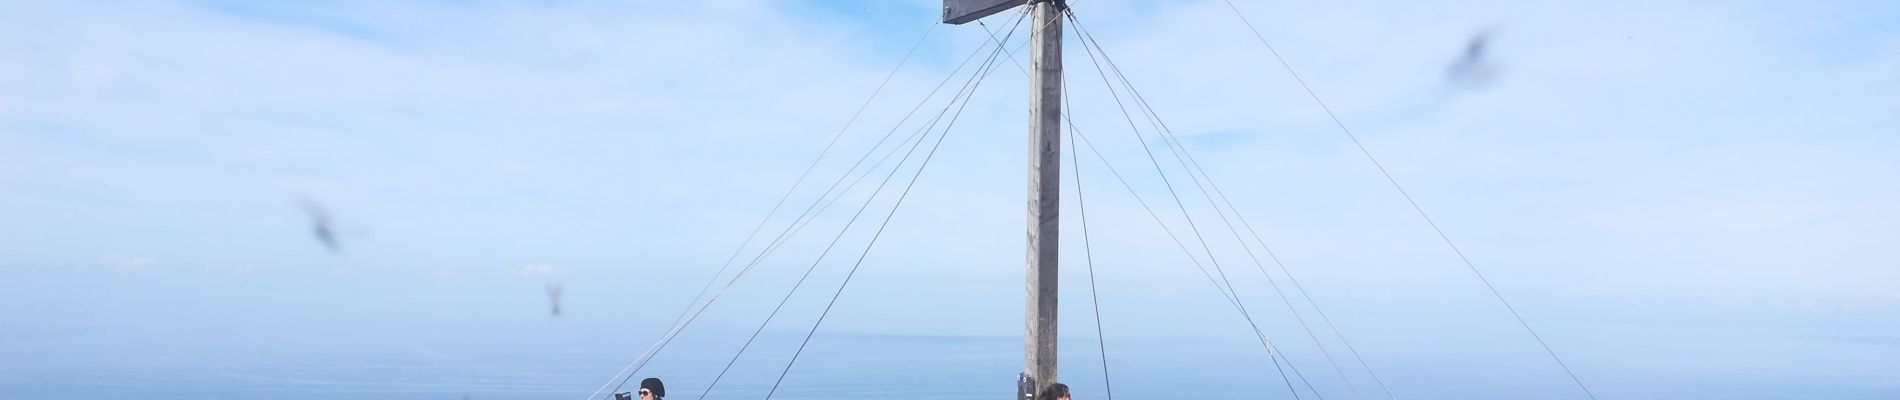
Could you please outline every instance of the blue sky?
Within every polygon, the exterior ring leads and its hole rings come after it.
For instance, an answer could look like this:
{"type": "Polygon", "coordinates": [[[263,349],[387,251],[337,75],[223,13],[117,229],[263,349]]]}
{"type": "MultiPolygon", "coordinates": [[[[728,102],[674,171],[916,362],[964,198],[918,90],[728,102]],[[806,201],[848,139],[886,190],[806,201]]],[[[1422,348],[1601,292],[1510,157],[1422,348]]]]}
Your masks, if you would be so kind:
{"type": "MultiPolygon", "coordinates": [[[[12,351],[39,348],[70,355],[112,339],[49,340],[99,326],[158,337],[199,338],[261,318],[336,333],[341,322],[494,327],[497,337],[600,341],[605,329],[655,337],[935,18],[935,2],[336,2],[296,4],[213,1],[112,4],[21,2],[0,5],[0,283],[12,351]],[[330,255],[313,238],[298,199],[319,200],[333,213],[344,252],[330,255]],[[545,322],[543,284],[568,288],[567,328],[527,327],[545,322]]],[[[1609,381],[1671,368],[1716,373],[1781,373],[1772,364],[1849,376],[1893,376],[1900,281],[1892,246],[1900,231],[1900,39],[1900,6],[1887,2],[1511,2],[1287,4],[1243,2],[1240,7],[1473,260],[1584,373],[1609,381]],[[1443,69],[1478,29],[1493,29],[1497,80],[1477,87],[1446,84],[1443,69]]],[[[1476,353],[1471,360],[1547,368],[1533,344],[1220,1],[1079,1],[1076,12],[1309,290],[1363,349],[1396,360],[1476,353]]],[[[1024,78],[1008,66],[988,80],[826,326],[840,332],[1014,335],[1020,311],[1024,78]]],[[[1135,203],[1086,157],[1082,160],[1109,330],[1140,340],[1215,337],[1247,343],[1242,326],[1135,203]]],[[[979,26],[938,26],[814,175],[833,178],[986,37],[979,26]]],[[[708,332],[747,332],[829,238],[812,232],[793,240],[708,315],[708,332]]],[[[1147,170],[1076,42],[1069,42],[1073,117],[1123,171],[1147,170]]],[[[832,256],[775,330],[802,330],[855,257],[832,256]]],[[[1209,237],[1254,310],[1277,310],[1270,290],[1234,244],[1209,237]]],[[[1259,311],[1272,336],[1300,337],[1289,316],[1259,311]]],[[[1148,201],[1167,195],[1151,173],[1130,177],[1148,201]]],[[[813,228],[836,229],[850,214],[833,212],[813,228]]],[[[819,189],[805,186],[791,200],[808,203],[819,189]]],[[[362,338],[397,347],[414,337],[362,338]]],[[[1072,269],[1080,243],[1064,242],[1072,269]]],[[[1086,287],[1073,272],[1064,287],[1086,287]]]]}

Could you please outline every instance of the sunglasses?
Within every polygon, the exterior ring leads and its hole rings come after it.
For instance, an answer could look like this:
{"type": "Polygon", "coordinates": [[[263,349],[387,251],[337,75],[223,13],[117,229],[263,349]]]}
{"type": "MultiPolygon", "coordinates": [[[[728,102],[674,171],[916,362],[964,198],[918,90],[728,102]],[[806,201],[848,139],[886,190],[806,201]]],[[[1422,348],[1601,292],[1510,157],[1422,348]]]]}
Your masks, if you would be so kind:
{"type": "Polygon", "coordinates": [[[644,396],[649,396],[652,394],[651,391],[645,390],[641,390],[637,393],[641,396],[646,397],[644,396]]]}

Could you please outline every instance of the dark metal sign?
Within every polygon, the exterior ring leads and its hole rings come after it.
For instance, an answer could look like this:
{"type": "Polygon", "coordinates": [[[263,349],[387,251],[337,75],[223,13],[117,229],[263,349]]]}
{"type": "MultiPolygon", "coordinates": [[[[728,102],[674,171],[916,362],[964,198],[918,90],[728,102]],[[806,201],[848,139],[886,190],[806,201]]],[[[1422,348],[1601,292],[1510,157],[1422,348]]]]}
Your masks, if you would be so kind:
{"type": "Polygon", "coordinates": [[[962,24],[974,21],[1003,11],[1014,7],[1026,4],[1028,0],[943,0],[943,22],[950,24],[962,24]]]}

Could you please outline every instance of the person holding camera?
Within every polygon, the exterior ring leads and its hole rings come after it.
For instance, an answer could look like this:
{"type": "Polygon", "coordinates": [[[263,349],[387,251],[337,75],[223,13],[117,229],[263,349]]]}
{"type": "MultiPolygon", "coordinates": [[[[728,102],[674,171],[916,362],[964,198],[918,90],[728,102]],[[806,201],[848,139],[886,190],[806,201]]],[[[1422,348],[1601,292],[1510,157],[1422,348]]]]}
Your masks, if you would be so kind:
{"type": "MultiPolygon", "coordinates": [[[[662,381],[657,378],[650,377],[641,380],[638,391],[639,400],[661,400],[665,393],[664,387],[662,381]]],[[[633,393],[624,392],[615,394],[615,400],[633,400],[633,393]]]]}

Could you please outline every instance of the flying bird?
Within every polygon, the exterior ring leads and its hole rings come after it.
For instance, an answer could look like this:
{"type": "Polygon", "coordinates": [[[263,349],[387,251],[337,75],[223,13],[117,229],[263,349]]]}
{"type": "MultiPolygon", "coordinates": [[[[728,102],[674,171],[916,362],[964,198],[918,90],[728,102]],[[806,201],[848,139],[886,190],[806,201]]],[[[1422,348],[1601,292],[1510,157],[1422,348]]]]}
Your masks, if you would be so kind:
{"type": "Polygon", "coordinates": [[[1488,29],[1476,33],[1467,41],[1464,51],[1453,61],[1447,69],[1447,78],[1455,82],[1463,82],[1482,83],[1487,82],[1496,74],[1496,68],[1490,58],[1487,50],[1492,34],[1488,29]]]}
{"type": "Polygon", "coordinates": [[[320,205],[309,199],[303,199],[300,203],[312,221],[312,233],[321,244],[332,253],[338,253],[342,251],[334,231],[328,212],[320,205]]]}

